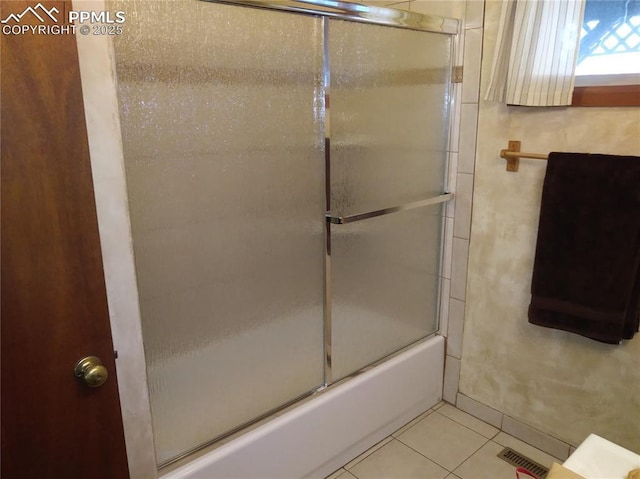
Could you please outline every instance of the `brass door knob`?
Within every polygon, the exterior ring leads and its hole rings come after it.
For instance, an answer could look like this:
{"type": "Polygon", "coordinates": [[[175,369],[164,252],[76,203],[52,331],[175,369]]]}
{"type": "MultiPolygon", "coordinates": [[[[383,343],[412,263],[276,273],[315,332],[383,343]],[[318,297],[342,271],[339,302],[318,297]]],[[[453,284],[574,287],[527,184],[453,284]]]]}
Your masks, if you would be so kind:
{"type": "Polygon", "coordinates": [[[74,368],[74,375],[88,387],[98,387],[102,385],[106,382],[108,375],[108,371],[99,358],[94,356],[87,356],[77,362],[74,368]]]}

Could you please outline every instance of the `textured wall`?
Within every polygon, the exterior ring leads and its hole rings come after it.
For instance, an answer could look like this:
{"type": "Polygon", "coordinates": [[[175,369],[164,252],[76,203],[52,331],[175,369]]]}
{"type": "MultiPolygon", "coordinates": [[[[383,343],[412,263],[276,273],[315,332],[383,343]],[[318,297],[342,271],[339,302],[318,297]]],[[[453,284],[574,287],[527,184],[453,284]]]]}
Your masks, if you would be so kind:
{"type": "MultiPolygon", "coordinates": [[[[538,160],[521,160],[519,173],[506,173],[504,161],[499,158],[499,150],[506,147],[508,140],[522,140],[522,151],[538,152],[563,151],[640,155],[640,108],[537,108],[509,107],[480,100],[480,106],[466,313],[460,391],[470,397],[566,442],[578,444],[590,433],[596,433],[635,451],[640,451],[640,334],[621,345],[605,345],[573,334],[531,325],[527,321],[527,309],[530,299],[530,285],[545,164],[538,160]]],[[[481,94],[485,92],[491,65],[501,2],[488,1],[486,5],[481,94]]]]}

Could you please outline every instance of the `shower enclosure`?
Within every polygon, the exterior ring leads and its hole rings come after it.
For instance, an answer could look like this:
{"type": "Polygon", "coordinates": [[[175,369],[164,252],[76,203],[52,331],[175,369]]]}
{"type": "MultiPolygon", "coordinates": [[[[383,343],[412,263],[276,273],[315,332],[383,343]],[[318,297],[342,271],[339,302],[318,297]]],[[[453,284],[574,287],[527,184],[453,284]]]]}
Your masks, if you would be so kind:
{"type": "Polygon", "coordinates": [[[290,404],[354,374],[437,331],[443,207],[451,195],[446,193],[448,121],[452,44],[458,21],[336,1],[251,2],[133,1],[116,0],[112,7],[127,12],[127,32],[114,40],[123,145],[156,453],[160,467],[172,462],[290,404]]]}

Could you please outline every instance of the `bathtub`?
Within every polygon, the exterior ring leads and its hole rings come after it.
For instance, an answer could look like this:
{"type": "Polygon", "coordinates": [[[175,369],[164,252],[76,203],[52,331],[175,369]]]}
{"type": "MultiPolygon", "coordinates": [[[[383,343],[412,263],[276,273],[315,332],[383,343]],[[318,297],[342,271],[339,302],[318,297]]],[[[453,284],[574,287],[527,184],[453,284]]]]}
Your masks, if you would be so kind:
{"type": "Polygon", "coordinates": [[[351,379],[330,387],[310,400],[239,437],[169,472],[161,473],[160,479],[252,479],[323,478],[441,400],[442,394],[444,355],[444,337],[434,335],[418,343],[409,349],[351,379]]]}

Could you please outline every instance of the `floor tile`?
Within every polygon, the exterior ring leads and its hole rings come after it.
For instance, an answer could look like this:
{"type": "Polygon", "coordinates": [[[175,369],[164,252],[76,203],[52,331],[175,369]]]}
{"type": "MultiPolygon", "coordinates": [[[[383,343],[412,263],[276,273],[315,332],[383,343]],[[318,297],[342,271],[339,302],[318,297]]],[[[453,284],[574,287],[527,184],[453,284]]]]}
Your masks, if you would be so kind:
{"type": "Polygon", "coordinates": [[[455,474],[462,479],[515,479],[515,468],[503,460],[496,456],[504,447],[492,441],[490,441],[468,459],[460,466],[454,470],[455,474]]]}
{"type": "Polygon", "coordinates": [[[441,414],[471,429],[489,439],[494,437],[500,430],[460,410],[449,404],[446,404],[437,411],[441,414]]]}
{"type": "Polygon", "coordinates": [[[449,472],[405,445],[394,439],[357,464],[349,471],[359,479],[443,479],[449,472]]]}
{"type": "Polygon", "coordinates": [[[559,460],[538,449],[515,438],[445,402],[441,402],[422,414],[332,474],[326,479],[372,479],[376,478],[395,479],[414,478],[439,479],[513,479],[515,475],[514,468],[504,461],[496,457],[503,447],[509,447],[546,467],[550,467],[551,463],[559,460]]]}
{"type": "Polygon", "coordinates": [[[358,463],[363,460],[376,451],[391,441],[394,438],[391,436],[389,436],[384,439],[367,450],[345,465],[343,469],[349,470],[358,463]]]}
{"type": "Polygon", "coordinates": [[[449,471],[452,471],[461,464],[470,456],[487,442],[487,438],[435,411],[401,435],[397,439],[449,471]]]}
{"type": "Polygon", "coordinates": [[[493,438],[493,441],[505,447],[509,447],[514,450],[526,456],[545,467],[550,468],[553,462],[557,462],[562,463],[563,461],[543,452],[538,449],[503,432],[501,432],[493,438]]]}
{"type": "Polygon", "coordinates": [[[430,414],[434,412],[431,408],[425,412],[394,432],[392,435],[393,437],[397,437],[400,435],[430,414]]]}

